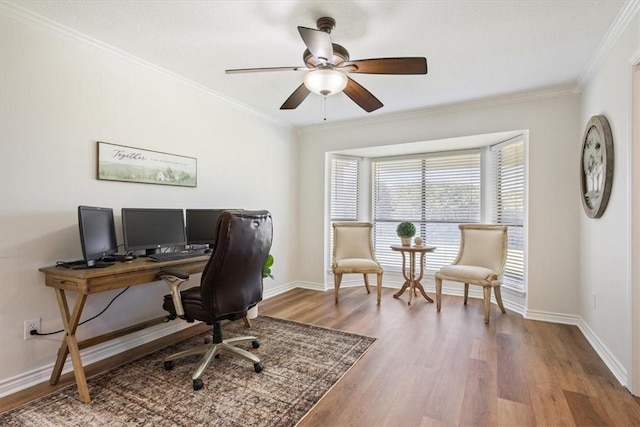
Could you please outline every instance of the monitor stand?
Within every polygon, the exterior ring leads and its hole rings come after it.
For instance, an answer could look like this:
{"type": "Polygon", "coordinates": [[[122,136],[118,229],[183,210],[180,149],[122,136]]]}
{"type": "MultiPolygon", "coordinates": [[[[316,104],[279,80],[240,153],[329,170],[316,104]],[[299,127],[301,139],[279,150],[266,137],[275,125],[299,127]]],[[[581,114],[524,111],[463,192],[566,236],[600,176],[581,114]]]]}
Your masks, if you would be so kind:
{"type": "Polygon", "coordinates": [[[98,259],[96,260],[87,260],[86,265],[82,268],[104,268],[115,264],[115,262],[113,261],[105,261],[98,259]]]}
{"type": "Polygon", "coordinates": [[[114,265],[114,262],[105,262],[97,260],[91,260],[87,261],[83,260],[77,260],[79,261],[74,261],[67,263],[64,266],[71,269],[85,269],[102,268],[114,265]]]}

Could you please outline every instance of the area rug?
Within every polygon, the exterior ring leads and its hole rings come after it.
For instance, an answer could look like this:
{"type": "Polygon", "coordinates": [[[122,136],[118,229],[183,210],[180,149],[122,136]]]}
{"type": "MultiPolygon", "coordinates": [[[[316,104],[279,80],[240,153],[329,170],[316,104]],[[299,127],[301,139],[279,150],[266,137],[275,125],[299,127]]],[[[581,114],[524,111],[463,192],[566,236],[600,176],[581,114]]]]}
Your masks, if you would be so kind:
{"type": "Polygon", "coordinates": [[[251,363],[242,359],[223,354],[210,365],[202,377],[204,389],[193,391],[191,376],[201,356],[193,356],[178,360],[172,370],[165,371],[162,361],[163,357],[174,352],[200,345],[209,334],[201,334],[88,379],[92,402],[88,404],[80,403],[75,385],[0,415],[0,426],[263,426],[292,426],[299,422],[305,415],[363,355],[376,339],[335,330],[264,316],[260,316],[252,321],[252,327],[248,330],[241,321],[223,324],[224,337],[252,334],[260,338],[260,349],[252,349],[249,342],[245,348],[261,358],[265,369],[257,375],[251,363]]]}

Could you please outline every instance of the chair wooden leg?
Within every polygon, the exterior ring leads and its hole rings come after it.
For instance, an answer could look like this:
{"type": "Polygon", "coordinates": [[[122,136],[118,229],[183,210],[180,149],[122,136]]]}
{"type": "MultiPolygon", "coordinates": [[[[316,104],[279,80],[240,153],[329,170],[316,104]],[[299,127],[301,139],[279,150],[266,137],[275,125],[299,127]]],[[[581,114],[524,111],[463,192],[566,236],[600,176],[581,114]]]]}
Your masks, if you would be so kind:
{"type": "Polygon", "coordinates": [[[437,312],[440,312],[441,308],[441,303],[442,283],[442,279],[435,277],[436,298],[436,302],[437,312]]]}
{"type": "Polygon", "coordinates": [[[468,299],[469,285],[468,283],[464,283],[464,305],[467,305],[468,299]]]}
{"type": "Polygon", "coordinates": [[[485,286],[483,287],[484,319],[484,323],[487,324],[489,323],[490,309],[490,305],[491,287],[489,286],[485,286]]]}
{"type": "Polygon", "coordinates": [[[363,273],[365,286],[368,295],[369,293],[370,295],[370,289],[368,279],[368,277],[366,273],[364,275],[363,273]]]}
{"type": "Polygon", "coordinates": [[[342,276],[342,274],[335,273],[334,276],[334,284],[335,298],[335,302],[337,305],[339,298],[339,290],[341,282],[342,276]]]}
{"type": "Polygon", "coordinates": [[[494,292],[497,303],[502,313],[506,313],[506,311],[503,304],[501,296],[501,290],[500,286],[496,286],[495,288],[494,286],[494,292]]]}
{"type": "Polygon", "coordinates": [[[379,304],[381,303],[382,285],[382,273],[378,273],[377,276],[377,303],[379,304]]]}

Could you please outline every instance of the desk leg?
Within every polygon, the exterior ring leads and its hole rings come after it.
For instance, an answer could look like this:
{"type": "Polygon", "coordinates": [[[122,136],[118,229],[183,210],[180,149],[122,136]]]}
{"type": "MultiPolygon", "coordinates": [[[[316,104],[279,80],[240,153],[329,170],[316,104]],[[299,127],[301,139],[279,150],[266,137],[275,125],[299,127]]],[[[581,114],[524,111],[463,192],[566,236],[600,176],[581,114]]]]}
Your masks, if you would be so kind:
{"type": "Polygon", "coordinates": [[[68,354],[70,354],[74,370],[75,377],[81,401],[88,403],[91,401],[84,370],[81,360],[77,340],[75,335],[86,299],[87,295],[78,293],[72,314],[70,314],[64,290],[60,289],[55,289],[57,299],[66,335],[61,344],[50,380],[50,384],[55,385],[59,379],[68,354]]]}
{"type": "Polygon", "coordinates": [[[403,260],[402,261],[402,273],[405,280],[401,288],[398,292],[393,295],[394,298],[399,298],[405,291],[410,284],[411,279],[408,276],[406,272],[405,262],[406,260],[405,253],[401,252],[403,260]]]}

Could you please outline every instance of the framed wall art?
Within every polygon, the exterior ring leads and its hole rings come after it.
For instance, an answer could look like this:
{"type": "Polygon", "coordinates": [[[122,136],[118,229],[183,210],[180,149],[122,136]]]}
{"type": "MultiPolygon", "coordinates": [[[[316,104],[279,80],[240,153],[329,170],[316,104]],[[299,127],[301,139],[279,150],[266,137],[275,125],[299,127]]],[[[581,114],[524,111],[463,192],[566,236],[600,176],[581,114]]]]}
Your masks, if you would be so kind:
{"type": "Polygon", "coordinates": [[[102,142],[98,142],[97,153],[97,178],[101,180],[119,181],[193,187],[197,186],[197,159],[195,158],[160,152],[102,142]]]}
{"type": "Polygon", "coordinates": [[[608,120],[602,114],[591,117],[586,127],[582,141],[582,146],[580,160],[580,187],[582,204],[586,215],[591,218],[598,218],[603,215],[608,203],[612,186],[614,167],[614,151],[612,134],[608,120]]]}

